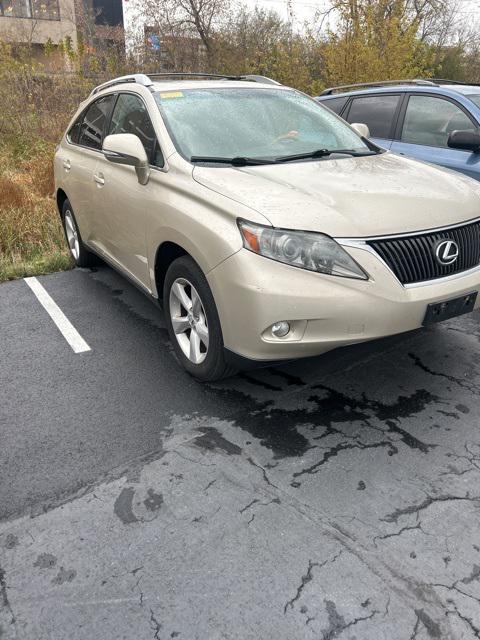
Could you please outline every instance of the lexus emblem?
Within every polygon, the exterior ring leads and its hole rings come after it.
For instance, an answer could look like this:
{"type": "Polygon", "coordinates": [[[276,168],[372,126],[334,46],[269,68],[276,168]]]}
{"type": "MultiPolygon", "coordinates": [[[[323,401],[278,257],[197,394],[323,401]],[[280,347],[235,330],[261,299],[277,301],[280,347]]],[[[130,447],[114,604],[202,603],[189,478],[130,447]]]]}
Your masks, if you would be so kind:
{"type": "Polygon", "coordinates": [[[435,251],[435,255],[437,260],[439,264],[445,266],[453,264],[457,259],[459,255],[459,246],[455,241],[451,240],[443,240],[436,245],[435,251]]]}

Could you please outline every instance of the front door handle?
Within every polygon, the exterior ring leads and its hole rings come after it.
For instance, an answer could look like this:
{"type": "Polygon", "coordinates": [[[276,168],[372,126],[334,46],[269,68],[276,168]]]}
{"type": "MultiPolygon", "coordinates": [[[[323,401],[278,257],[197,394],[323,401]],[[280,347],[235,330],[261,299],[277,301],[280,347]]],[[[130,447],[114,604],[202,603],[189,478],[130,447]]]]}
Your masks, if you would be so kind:
{"type": "Polygon", "coordinates": [[[67,159],[63,161],[63,167],[67,172],[70,171],[71,167],[71,163],[69,159],[67,159]]]}
{"type": "Polygon", "coordinates": [[[105,180],[103,174],[101,173],[97,173],[99,174],[94,174],[94,180],[97,184],[102,186],[105,184],[105,180]]]}

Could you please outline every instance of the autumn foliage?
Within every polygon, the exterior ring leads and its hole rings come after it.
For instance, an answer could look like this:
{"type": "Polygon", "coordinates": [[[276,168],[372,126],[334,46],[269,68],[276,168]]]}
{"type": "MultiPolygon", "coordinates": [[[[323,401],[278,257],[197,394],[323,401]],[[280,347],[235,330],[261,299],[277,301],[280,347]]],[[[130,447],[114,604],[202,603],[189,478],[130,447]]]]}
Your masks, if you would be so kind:
{"type": "Polygon", "coordinates": [[[67,40],[57,43],[47,41],[41,57],[27,45],[14,47],[0,42],[0,280],[30,273],[39,273],[72,265],[65,244],[53,196],[52,158],[55,145],[75,110],[93,86],[109,78],[131,72],[169,70],[265,75],[314,95],[327,86],[374,80],[440,76],[466,81],[480,81],[480,38],[473,22],[458,23],[455,0],[332,0],[328,11],[317,14],[311,22],[294,28],[273,11],[249,10],[230,0],[142,0],[141,7],[151,27],[162,39],[162,56],[146,47],[145,34],[133,45],[128,56],[120,48],[91,38],[93,23],[79,24],[77,49],[67,40]]]}

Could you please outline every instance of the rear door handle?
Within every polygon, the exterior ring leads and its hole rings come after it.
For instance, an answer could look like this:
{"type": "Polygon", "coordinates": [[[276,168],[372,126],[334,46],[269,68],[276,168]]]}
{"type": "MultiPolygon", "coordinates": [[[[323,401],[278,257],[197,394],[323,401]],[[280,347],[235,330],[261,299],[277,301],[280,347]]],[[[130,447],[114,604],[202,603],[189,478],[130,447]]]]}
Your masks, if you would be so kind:
{"type": "Polygon", "coordinates": [[[101,173],[97,173],[99,174],[94,174],[94,180],[97,184],[102,186],[105,184],[105,180],[103,174],[101,173]]]}
{"type": "Polygon", "coordinates": [[[67,172],[70,171],[71,167],[71,163],[69,159],[63,161],[63,167],[67,172]]]}

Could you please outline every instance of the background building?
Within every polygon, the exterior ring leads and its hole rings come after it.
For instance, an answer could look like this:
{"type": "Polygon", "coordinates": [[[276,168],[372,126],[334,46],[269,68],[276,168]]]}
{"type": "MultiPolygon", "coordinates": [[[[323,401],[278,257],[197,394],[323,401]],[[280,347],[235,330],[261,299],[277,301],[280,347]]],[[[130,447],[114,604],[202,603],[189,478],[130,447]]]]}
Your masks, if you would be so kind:
{"type": "Polygon", "coordinates": [[[0,0],[0,40],[14,44],[28,44],[39,48],[49,40],[56,44],[66,38],[70,38],[75,48],[77,40],[76,25],[76,16],[74,0],[0,0]]]}
{"type": "Polygon", "coordinates": [[[80,34],[85,42],[97,48],[106,48],[114,45],[118,46],[119,54],[123,56],[125,44],[122,0],[0,0],[0,40],[14,45],[30,45],[41,57],[43,50],[43,45],[48,42],[53,45],[57,45],[66,39],[70,40],[71,46],[75,51],[80,34]]]}
{"type": "Polygon", "coordinates": [[[122,54],[124,53],[125,40],[124,25],[124,17],[123,4],[122,0],[76,0],[77,4],[77,27],[87,40],[97,48],[104,48],[112,46],[117,46],[122,54]]]}

